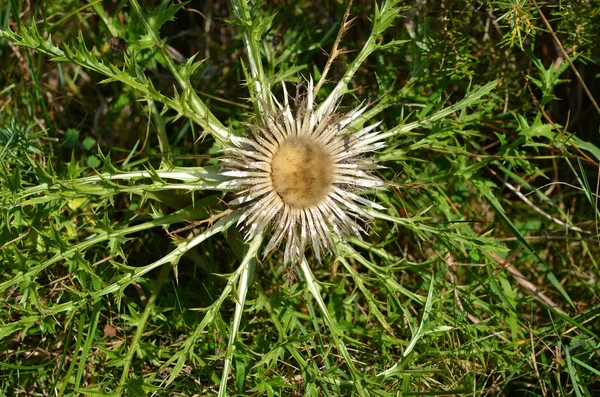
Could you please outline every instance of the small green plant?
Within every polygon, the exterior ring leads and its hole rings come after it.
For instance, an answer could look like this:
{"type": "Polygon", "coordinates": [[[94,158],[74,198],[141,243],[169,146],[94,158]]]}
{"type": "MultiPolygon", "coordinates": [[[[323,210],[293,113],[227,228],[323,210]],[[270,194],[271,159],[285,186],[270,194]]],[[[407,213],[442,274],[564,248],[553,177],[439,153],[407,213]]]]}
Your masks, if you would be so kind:
{"type": "MultiPolygon", "coordinates": [[[[542,10],[530,3],[484,2],[489,15],[472,25],[479,11],[460,1],[441,12],[439,34],[429,30],[434,20],[422,6],[401,6],[398,1],[325,6],[324,21],[308,1],[273,9],[267,4],[236,0],[195,12],[185,4],[164,0],[154,8],[136,0],[106,6],[98,1],[83,5],[64,0],[41,19],[9,4],[0,33],[3,59],[20,56],[28,62],[7,72],[5,111],[0,118],[0,296],[0,394],[54,395],[361,395],[493,394],[519,391],[532,384],[536,394],[592,395],[600,388],[597,261],[597,194],[591,172],[600,159],[594,140],[583,137],[552,118],[552,106],[559,102],[571,63],[545,63],[535,48],[542,10]],[[216,45],[210,22],[219,21],[226,45],[205,58],[176,40],[199,14],[203,16],[206,55],[216,45]],[[483,37],[484,56],[474,56],[475,40],[463,31],[468,26],[483,37]],[[506,57],[529,61],[526,74],[506,64],[506,57]],[[298,18],[319,22],[292,25],[298,18]],[[91,114],[77,117],[82,105],[91,114]],[[499,30],[491,39],[489,26],[499,30]],[[47,73],[49,84],[38,84],[47,73]]],[[[572,61],[594,58],[589,54],[572,54],[572,61]]],[[[579,51],[593,51],[581,43],[579,51]]]]}

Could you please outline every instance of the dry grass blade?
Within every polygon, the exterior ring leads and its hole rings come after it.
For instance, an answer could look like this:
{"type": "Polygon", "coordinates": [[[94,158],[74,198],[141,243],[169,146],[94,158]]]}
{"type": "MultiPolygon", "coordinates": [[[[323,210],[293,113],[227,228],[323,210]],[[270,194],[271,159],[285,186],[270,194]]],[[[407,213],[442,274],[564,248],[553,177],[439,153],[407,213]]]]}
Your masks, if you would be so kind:
{"type": "Polygon", "coordinates": [[[326,80],[326,77],[329,71],[331,66],[336,58],[340,55],[349,51],[347,51],[338,49],[341,40],[345,34],[350,28],[355,18],[348,20],[350,14],[350,10],[352,5],[352,0],[350,0],[346,8],[338,34],[336,38],[330,55],[324,68],[320,78],[314,89],[314,96],[316,97],[320,89],[326,80]]]}
{"type": "Polygon", "coordinates": [[[562,314],[567,315],[565,311],[561,309],[558,305],[547,296],[536,286],[530,281],[517,269],[511,263],[518,253],[505,260],[495,253],[492,254],[495,260],[500,263],[499,269],[505,269],[514,277],[518,284],[537,299],[539,300],[549,307],[562,314]]]}

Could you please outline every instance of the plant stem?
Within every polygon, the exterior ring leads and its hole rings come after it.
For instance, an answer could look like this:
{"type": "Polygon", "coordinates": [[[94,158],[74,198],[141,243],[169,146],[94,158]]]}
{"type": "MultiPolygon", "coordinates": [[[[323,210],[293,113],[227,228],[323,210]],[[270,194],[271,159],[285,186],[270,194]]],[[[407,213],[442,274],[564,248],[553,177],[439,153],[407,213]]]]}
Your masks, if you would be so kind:
{"type": "Polygon", "coordinates": [[[224,363],[224,367],[219,388],[219,397],[226,396],[228,378],[235,349],[235,341],[237,339],[245,302],[247,293],[249,286],[249,281],[254,272],[255,257],[262,242],[262,234],[258,234],[250,243],[246,254],[240,266],[241,270],[241,277],[238,286],[238,292],[236,300],[236,306],[224,363]]]}
{"type": "Polygon", "coordinates": [[[164,59],[170,71],[173,75],[182,89],[184,96],[191,100],[192,110],[196,112],[200,118],[204,120],[205,127],[220,141],[226,145],[229,141],[230,131],[216,118],[204,103],[198,96],[190,83],[189,78],[184,78],[180,70],[175,64],[173,60],[168,54],[167,48],[156,30],[151,25],[142,10],[137,0],[130,0],[130,3],[151,36],[156,46],[161,49],[164,59]]]}
{"type": "Polygon", "coordinates": [[[317,281],[309,266],[305,257],[304,256],[300,264],[308,289],[316,301],[323,316],[325,323],[329,329],[330,334],[350,371],[357,391],[360,396],[366,395],[361,384],[360,373],[353,364],[352,359],[342,338],[344,334],[342,330],[340,330],[335,321],[331,316],[323,299],[320,293],[320,289],[317,281]]]}
{"type": "Polygon", "coordinates": [[[124,365],[122,374],[117,391],[117,395],[122,395],[123,389],[127,383],[128,375],[132,360],[145,328],[146,324],[151,313],[162,286],[168,275],[171,269],[172,265],[171,263],[165,263],[162,267],[152,293],[147,303],[143,313],[140,319],[133,339],[130,346],[124,365]]]}
{"type": "Polygon", "coordinates": [[[242,24],[241,30],[249,64],[252,81],[250,83],[254,86],[249,85],[250,92],[253,92],[256,100],[254,102],[257,115],[261,115],[263,105],[270,104],[271,100],[269,93],[269,87],[264,73],[259,46],[260,37],[255,37],[256,33],[253,30],[253,21],[250,12],[247,0],[231,0],[231,5],[235,15],[238,17],[242,24]]]}

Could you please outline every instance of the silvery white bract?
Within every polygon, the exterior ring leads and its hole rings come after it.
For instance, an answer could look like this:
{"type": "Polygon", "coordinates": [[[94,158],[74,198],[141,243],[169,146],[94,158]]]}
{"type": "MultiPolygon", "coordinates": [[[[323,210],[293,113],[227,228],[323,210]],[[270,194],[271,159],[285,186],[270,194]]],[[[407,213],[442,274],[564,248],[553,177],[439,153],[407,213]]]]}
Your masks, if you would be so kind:
{"type": "Polygon", "coordinates": [[[266,256],[285,239],[284,263],[296,262],[303,257],[306,244],[310,242],[319,261],[323,252],[335,252],[335,243],[331,231],[343,242],[348,235],[360,238],[364,227],[371,218],[364,208],[384,209],[381,206],[361,196],[370,190],[383,187],[384,183],[370,172],[376,167],[370,157],[364,155],[385,146],[380,131],[375,131],[379,122],[351,133],[348,127],[366,111],[366,106],[357,108],[345,114],[334,114],[338,104],[339,94],[328,105],[317,109],[314,103],[312,78],[307,85],[305,93],[298,93],[294,101],[294,110],[290,107],[287,91],[283,84],[283,105],[271,94],[275,105],[271,107],[266,105],[260,125],[249,125],[250,137],[231,137],[235,147],[228,150],[230,157],[222,160],[228,168],[222,174],[233,179],[225,183],[239,196],[229,204],[243,207],[244,212],[238,222],[244,224],[246,239],[250,240],[259,233],[272,231],[272,235],[264,251],[266,256]]]}

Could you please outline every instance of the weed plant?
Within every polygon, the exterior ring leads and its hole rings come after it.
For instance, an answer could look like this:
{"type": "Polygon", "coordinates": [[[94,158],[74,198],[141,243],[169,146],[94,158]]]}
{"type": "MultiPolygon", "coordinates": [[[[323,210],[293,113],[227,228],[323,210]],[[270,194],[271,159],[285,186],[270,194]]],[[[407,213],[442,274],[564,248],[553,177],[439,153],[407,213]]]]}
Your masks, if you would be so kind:
{"type": "Polygon", "coordinates": [[[296,1],[150,1],[0,0],[0,396],[144,395],[163,396],[243,396],[558,395],[591,396],[600,394],[600,300],[598,208],[600,153],[598,92],[599,2],[471,1],[413,2],[357,0],[353,3],[296,1]],[[248,234],[230,177],[223,161],[238,140],[267,119],[269,109],[302,91],[312,78],[317,112],[335,107],[340,115],[366,105],[364,112],[347,126],[350,134],[375,125],[386,145],[365,155],[380,166],[373,171],[385,187],[362,196],[372,222],[358,235],[339,234],[320,260],[310,248],[295,261],[285,261],[282,246],[262,256],[271,228],[248,234]]]}

